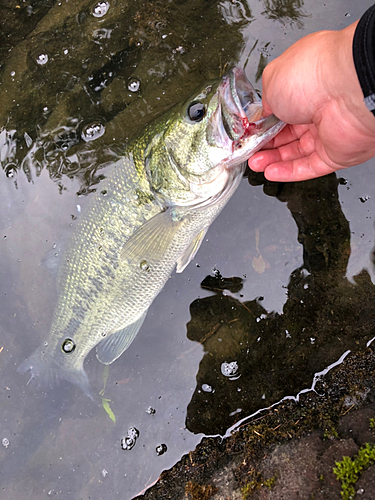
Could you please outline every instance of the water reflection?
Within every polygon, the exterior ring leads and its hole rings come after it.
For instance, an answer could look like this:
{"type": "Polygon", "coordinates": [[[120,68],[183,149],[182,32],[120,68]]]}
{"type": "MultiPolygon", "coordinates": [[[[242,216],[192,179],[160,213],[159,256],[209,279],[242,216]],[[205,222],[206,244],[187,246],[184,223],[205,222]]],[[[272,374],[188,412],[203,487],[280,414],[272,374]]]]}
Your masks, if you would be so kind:
{"type": "Polygon", "coordinates": [[[262,13],[266,18],[279,21],[283,23],[295,23],[298,28],[302,28],[304,24],[303,23],[302,18],[307,16],[306,15],[303,10],[304,8],[304,0],[262,0],[263,5],[265,10],[262,13]]]}
{"type": "MultiPolygon", "coordinates": [[[[375,313],[372,306],[375,298],[375,288],[366,269],[357,275],[353,284],[345,278],[350,251],[350,233],[349,224],[342,212],[337,193],[338,182],[334,174],[323,179],[297,184],[264,184],[264,192],[286,203],[298,227],[298,240],[303,246],[303,266],[293,271],[287,288],[288,298],[281,314],[267,311],[262,305],[262,297],[242,303],[238,295],[242,280],[238,278],[225,279],[220,276],[206,278],[200,286],[214,292],[213,296],[195,300],[190,306],[191,320],[187,325],[187,338],[202,343],[205,353],[198,370],[196,388],[188,408],[186,423],[188,429],[193,433],[222,434],[238,420],[289,395],[297,394],[302,387],[309,387],[314,374],[338,359],[345,349],[355,350],[358,345],[370,339],[375,313]],[[237,370],[232,378],[222,371],[224,367],[235,363],[237,370]]],[[[258,177],[251,173],[250,179],[253,183],[258,181],[258,177]]]]}
{"type": "MultiPolygon", "coordinates": [[[[242,34],[238,28],[251,20],[248,7],[239,2],[234,12],[223,13],[221,2],[210,2],[210,16],[207,16],[206,4],[197,0],[178,2],[173,8],[169,2],[150,3],[97,2],[87,1],[76,3],[51,3],[49,9],[35,12],[23,36],[11,38],[13,42],[3,60],[0,93],[2,108],[0,119],[0,162],[3,170],[10,166],[24,170],[30,181],[34,168],[37,176],[43,168],[49,169],[50,177],[61,184],[63,176],[78,177],[83,185],[82,192],[88,192],[94,177],[92,171],[114,160],[112,151],[121,152],[130,137],[134,137],[153,117],[191,93],[205,81],[217,77],[234,64],[242,44],[242,34]],[[87,142],[87,134],[81,133],[86,125],[99,122],[104,128],[87,142]],[[231,21],[235,16],[238,22],[231,21]]],[[[10,16],[8,31],[19,28],[20,16],[10,16]]]]}

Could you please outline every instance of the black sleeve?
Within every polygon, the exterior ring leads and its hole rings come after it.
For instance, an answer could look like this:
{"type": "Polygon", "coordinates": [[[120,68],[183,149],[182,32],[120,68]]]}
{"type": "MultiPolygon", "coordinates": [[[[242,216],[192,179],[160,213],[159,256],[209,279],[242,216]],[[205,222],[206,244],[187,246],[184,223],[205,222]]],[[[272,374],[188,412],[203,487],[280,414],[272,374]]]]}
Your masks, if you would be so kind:
{"type": "Polygon", "coordinates": [[[354,62],[359,81],[365,98],[365,103],[368,109],[375,115],[375,4],[364,13],[360,20],[355,31],[353,42],[353,54],[354,62]]]}

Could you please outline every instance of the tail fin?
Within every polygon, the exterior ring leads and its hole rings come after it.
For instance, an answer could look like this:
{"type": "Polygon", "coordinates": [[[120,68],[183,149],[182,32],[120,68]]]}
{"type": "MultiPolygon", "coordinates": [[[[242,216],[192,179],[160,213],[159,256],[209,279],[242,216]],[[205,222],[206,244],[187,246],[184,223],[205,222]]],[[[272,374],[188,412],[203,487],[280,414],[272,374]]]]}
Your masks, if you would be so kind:
{"type": "Polygon", "coordinates": [[[21,363],[17,370],[20,373],[32,372],[28,383],[33,379],[37,379],[38,387],[59,385],[63,379],[79,386],[88,397],[94,400],[87,375],[82,364],[80,368],[65,366],[57,362],[53,357],[51,353],[38,348],[32,355],[21,363]]]}

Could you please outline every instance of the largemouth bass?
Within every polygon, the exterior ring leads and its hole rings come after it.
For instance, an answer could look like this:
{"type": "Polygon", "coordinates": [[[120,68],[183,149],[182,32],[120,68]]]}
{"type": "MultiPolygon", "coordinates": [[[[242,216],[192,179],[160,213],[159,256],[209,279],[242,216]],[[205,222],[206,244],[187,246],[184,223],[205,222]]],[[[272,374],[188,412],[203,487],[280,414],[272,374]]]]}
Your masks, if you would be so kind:
{"type": "Polygon", "coordinates": [[[47,383],[59,380],[67,380],[79,385],[86,394],[92,397],[89,382],[83,367],[84,359],[94,346],[98,360],[109,365],[128,348],[142,325],[149,307],[175,268],[180,273],[195,256],[210,225],[234,193],[243,175],[246,160],[279,132],[284,124],[272,115],[263,119],[260,99],[241,69],[235,68],[223,78],[206,86],[184,104],[176,106],[148,125],[140,136],[131,143],[122,157],[114,163],[109,174],[91,200],[76,227],[64,252],[57,279],[59,295],[48,339],[18,368],[22,372],[30,370],[32,375],[47,383]]]}

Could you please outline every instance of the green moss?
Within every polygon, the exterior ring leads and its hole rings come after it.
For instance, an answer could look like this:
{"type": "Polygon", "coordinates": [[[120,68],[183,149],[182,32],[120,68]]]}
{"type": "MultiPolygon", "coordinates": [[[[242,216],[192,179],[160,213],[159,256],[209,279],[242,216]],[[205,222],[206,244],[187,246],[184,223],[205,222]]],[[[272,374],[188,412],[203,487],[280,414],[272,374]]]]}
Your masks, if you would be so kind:
{"type": "Polygon", "coordinates": [[[375,430],[375,418],[371,418],[370,421],[370,426],[372,430],[375,430]]]}
{"type": "Polygon", "coordinates": [[[341,497],[345,500],[350,500],[354,498],[355,494],[354,486],[362,473],[372,462],[375,462],[375,445],[371,445],[367,443],[362,447],[360,448],[357,455],[352,460],[349,456],[344,456],[342,462],[336,462],[336,466],[333,470],[338,480],[341,481],[342,486],[341,497]]]}
{"type": "Polygon", "coordinates": [[[275,486],[276,482],[276,473],[275,475],[268,479],[264,481],[263,482],[264,486],[265,486],[270,490],[275,486]]]}
{"type": "Polygon", "coordinates": [[[328,439],[335,439],[339,438],[338,433],[335,427],[331,425],[328,429],[327,427],[324,432],[323,439],[327,440],[328,439]]]}
{"type": "MultiPolygon", "coordinates": [[[[261,483],[260,479],[251,479],[246,485],[241,488],[242,495],[244,500],[245,500],[252,496],[253,492],[261,488],[261,483]]],[[[258,472],[259,476],[259,477],[261,476],[258,472]]]]}
{"type": "Polygon", "coordinates": [[[250,478],[248,482],[243,486],[241,490],[244,500],[249,499],[256,490],[260,490],[263,486],[268,488],[270,490],[275,486],[276,482],[276,474],[269,479],[265,480],[260,473],[255,471],[250,471],[250,478]]]}

